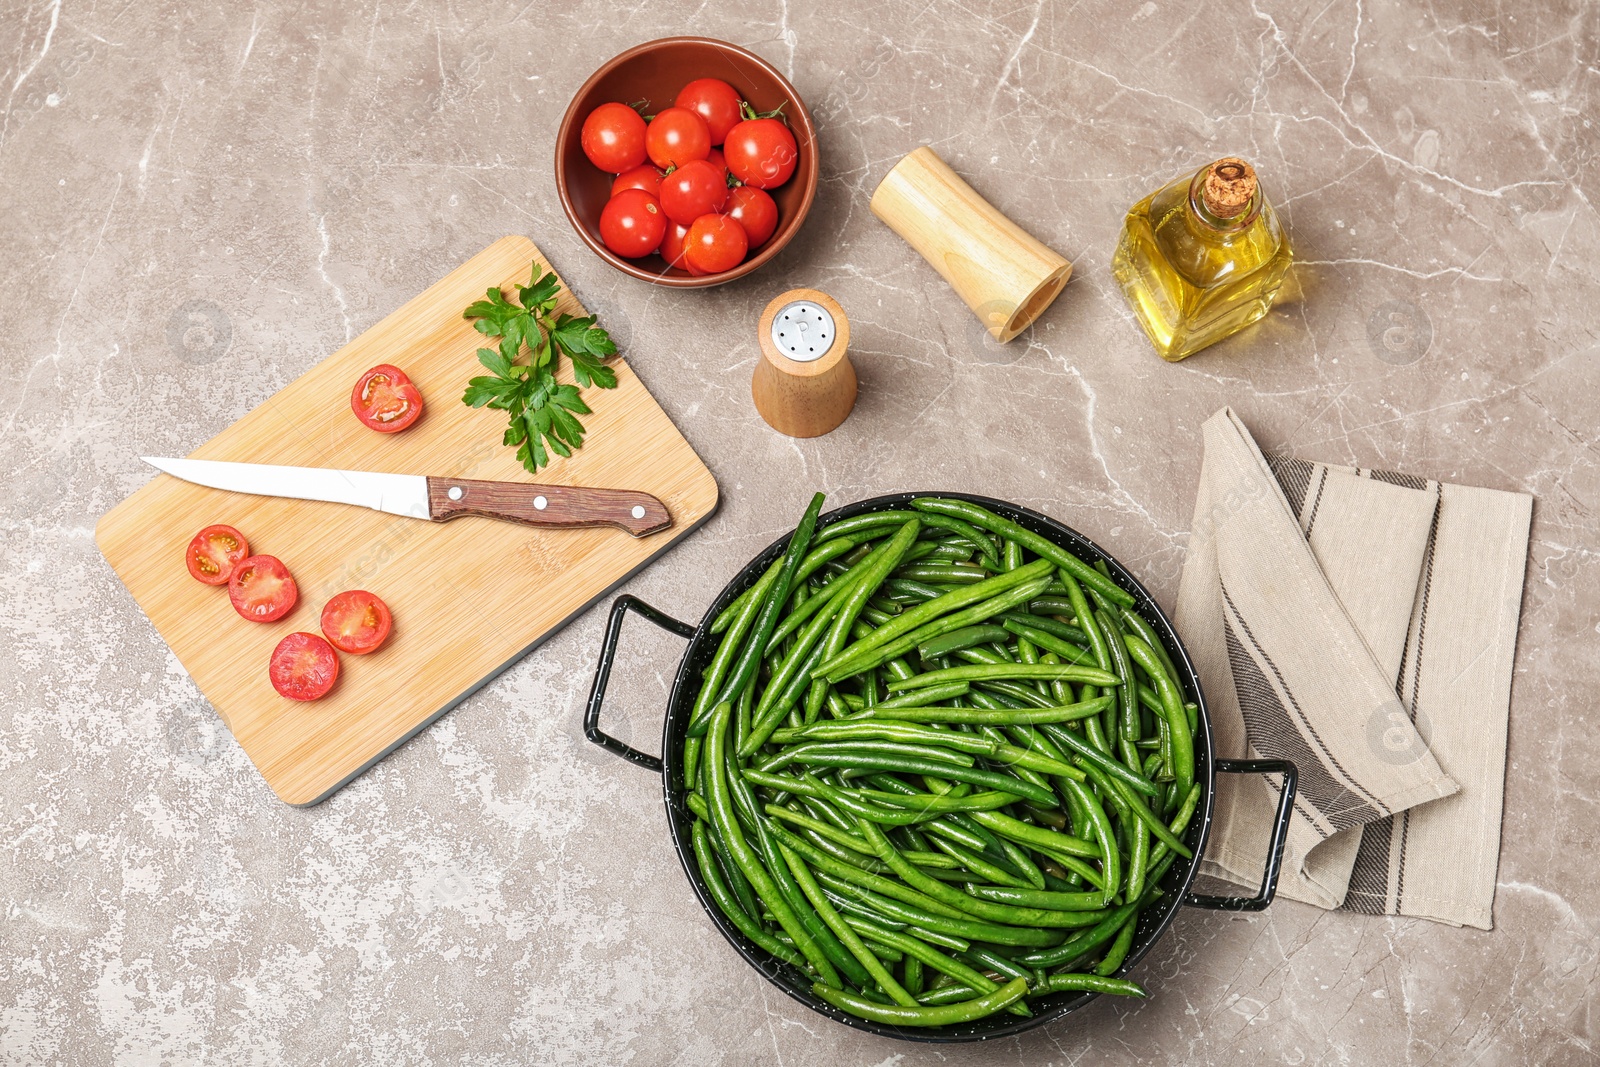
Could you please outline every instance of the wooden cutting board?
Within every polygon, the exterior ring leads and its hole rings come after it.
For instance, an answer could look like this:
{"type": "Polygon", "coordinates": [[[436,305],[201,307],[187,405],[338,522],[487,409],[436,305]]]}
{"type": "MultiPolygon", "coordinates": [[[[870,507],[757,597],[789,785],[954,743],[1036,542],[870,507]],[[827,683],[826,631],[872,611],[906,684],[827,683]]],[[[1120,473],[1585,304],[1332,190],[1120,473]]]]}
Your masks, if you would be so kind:
{"type": "MultiPolygon", "coordinates": [[[[329,796],[503,670],[707,518],[719,502],[714,477],[625,362],[617,358],[618,388],[586,390],[588,435],[584,447],[531,477],[501,442],[507,420],[502,412],[469,409],[459,401],[468,379],[483,372],[474,355],[484,340],[461,313],[490,286],[527,285],[531,265],[552,269],[530,240],[514,235],[496,242],[191,453],[196,458],[643,490],[662,498],[674,520],[672,528],[640,540],[612,528],[549,531],[473,516],[438,524],[339,504],[252,496],[204,488],[161,474],[100,519],[95,535],[103,554],[277,795],[292,805],[313,805],[329,796]],[[376,592],[394,611],[393,635],[377,653],[341,656],[341,675],[330,695],[300,704],[277,695],[266,676],[270,652],[291,631],[318,632],[321,607],[336,593],[356,587],[376,592]],[[279,556],[299,583],[299,602],[287,617],[271,625],[247,621],[232,610],[225,587],[207,587],[189,577],[183,560],[188,540],[204,525],[221,522],[240,528],[254,552],[279,556]],[[379,362],[406,370],[424,395],[424,414],[410,429],[389,436],[363,428],[350,409],[349,396],[358,375],[379,362]]],[[[559,311],[588,314],[565,290],[559,311]]],[[[561,380],[572,381],[564,359],[561,380]]]]}

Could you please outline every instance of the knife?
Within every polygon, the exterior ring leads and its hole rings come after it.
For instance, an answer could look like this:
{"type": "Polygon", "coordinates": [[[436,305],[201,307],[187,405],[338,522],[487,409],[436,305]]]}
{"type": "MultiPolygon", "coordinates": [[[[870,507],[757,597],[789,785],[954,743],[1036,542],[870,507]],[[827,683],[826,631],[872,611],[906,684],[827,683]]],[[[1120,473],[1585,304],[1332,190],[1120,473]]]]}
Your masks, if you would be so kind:
{"type": "Polygon", "coordinates": [[[144,457],[144,461],[166,473],[195,484],[239,493],[351,504],[403,516],[442,522],[469,514],[540,527],[568,528],[613,526],[638,538],[672,526],[671,515],[658,497],[638,491],[520,483],[207,460],[144,457]]]}

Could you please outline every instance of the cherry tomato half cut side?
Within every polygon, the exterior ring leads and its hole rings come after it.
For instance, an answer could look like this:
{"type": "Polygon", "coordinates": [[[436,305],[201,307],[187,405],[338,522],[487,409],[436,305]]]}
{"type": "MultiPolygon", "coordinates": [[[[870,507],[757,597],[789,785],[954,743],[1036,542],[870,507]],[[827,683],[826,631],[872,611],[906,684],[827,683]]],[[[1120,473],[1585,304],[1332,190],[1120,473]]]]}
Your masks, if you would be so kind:
{"type": "Polygon", "coordinates": [[[297,585],[284,564],[278,558],[268,555],[258,555],[244,559],[236,565],[228,583],[230,601],[237,612],[247,620],[261,622],[272,622],[282,618],[294,607],[298,597],[297,585]]]}
{"type": "Polygon", "coordinates": [[[368,428],[384,433],[397,432],[411,426],[422,413],[423,403],[420,393],[405,373],[397,367],[385,364],[373,367],[362,375],[352,391],[351,406],[355,415],[368,428]]]}
{"type": "Polygon", "coordinates": [[[226,585],[238,562],[249,556],[249,546],[243,535],[235,528],[222,524],[206,526],[196,534],[189,543],[186,552],[186,562],[189,573],[197,580],[208,585],[226,585]]]}
{"type": "Polygon", "coordinates": [[[305,632],[296,632],[284,637],[275,648],[269,661],[269,678],[275,690],[286,698],[299,701],[311,701],[321,698],[332,688],[339,674],[339,661],[334,649],[323,637],[305,632]]]}
{"type": "Polygon", "coordinates": [[[338,650],[357,655],[372,652],[384,643],[392,628],[392,614],[386,604],[375,595],[364,590],[350,590],[334,595],[323,608],[320,623],[323,634],[338,650]]]}

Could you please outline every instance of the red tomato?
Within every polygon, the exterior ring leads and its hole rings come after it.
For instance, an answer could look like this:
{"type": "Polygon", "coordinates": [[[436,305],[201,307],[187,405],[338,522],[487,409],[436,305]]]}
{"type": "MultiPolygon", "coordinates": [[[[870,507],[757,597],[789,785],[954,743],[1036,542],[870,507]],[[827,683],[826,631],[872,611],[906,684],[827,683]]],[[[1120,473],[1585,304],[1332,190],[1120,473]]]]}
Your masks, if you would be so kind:
{"type": "Polygon", "coordinates": [[[656,115],[646,130],[645,144],[650,159],[662,170],[696,160],[706,160],[711,147],[710,131],[705,122],[697,113],[680,107],[666,108],[656,115]]]}
{"type": "Polygon", "coordinates": [[[581,136],[582,148],[592,163],[603,171],[618,174],[639,166],[645,161],[646,123],[635,109],[622,103],[610,102],[595,108],[584,121],[581,136]]]}
{"type": "Polygon", "coordinates": [[[798,159],[797,143],[792,133],[784,123],[774,118],[760,118],[742,121],[730,132],[724,145],[724,153],[732,175],[745,184],[764,189],[771,189],[781,185],[791,177],[798,159]]]}
{"type": "Polygon", "coordinates": [[[235,567],[229,579],[229,596],[235,610],[243,617],[251,621],[272,622],[282,618],[294,607],[298,596],[297,585],[284,564],[275,557],[268,555],[255,555],[240,561],[235,567]]]}
{"type": "Polygon", "coordinates": [[[724,154],[719,148],[712,147],[707,157],[708,162],[717,167],[726,185],[729,174],[724,154]]]}
{"type": "Polygon", "coordinates": [[[339,650],[353,654],[364,654],[374,651],[385,641],[392,627],[392,615],[386,604],[374,594],[363,590],[351,590],[337,594],[326,603],[321,615],[320,625],[324,636],[339,650]]]}
{"type": "Polygon", "coordinates": [[[397,367],[385,364],[372,367],[360,377],[352,392],[351,407],[358,419],[368,428],[384,433],[394,433],[405,429],[415,422],[422,412],[423,402],[420,393],[405,373],[397,367]]]}
{"type": "Polygon", "coordinates": [[[675,98],[675,106],[698,113],[708,126],[712,145],[722,145],[728,133],[741,119],[741,98],[737,90],[724,81],[712,78],[699,78],[685,85],[675,98]]]}
{"type": "Polygon", "coordinates": [[[339,674],[339,660],[333,648],[322,636],[297,631],[283,638],[275,648],[269,661],[269,677],[274,688],[281,696],[298,701],[312,701],[324,696],[333,686],[339,674]]]}
{"type": "Polygon", "coordinates": [[[601,214],[599,224],[602,240],[613,253],[626,258],[638,258],[654,252],[660,244],[668,222],[656,198],[641,189],[626,189],[608,201],[601,214]]]}
{"type": "Polygon", "coordinates": [[[659,198],[662,178],[661,173],[652,164],[643,164],[619,175],[614,179],[610,194],[613,198],[625,189],[633,188],[640,189],[659,198]]]}
{"type": "Polygon", "coordinates": [[[768,240],[775,230],[779,220],[779,213],[773,198],[763,190],[747,185],[741,185],[731,189],[727,209],[728,215],[736,220],[746,231],[751,249],[757,248],[768,240]]]}
{"type": "Polygon", "coordinates": [[[686,242],[685,258],[692,273],[713,274],[728,270],[742,262],[748,249],[748,237],[742,226],[727,214],[707,214],[696,219],[690,227],[686,242]]]}
{"type": "Polygon", "coordinates": [[[680,166],[663,178],[660,199],[661,207],[669,219],[682,225],[691,225],[695,219],[704,214],[721,212],[728,200],[729,189],[719,169],[707,160],[694,160],[680,166]]]}
{"type": "Polygon", "coordinates": [[[205,527],[194,536],[186,549],[186,561],[189,572],[196,580],[208,585],[225,585],[237,564],[249,555],[248,543],[242,534],[231,526],[218,524],[205,527]]]}
{"type": "Polygon", "coordinates": [[[658,251],[669,267],[688,270],[685,254],[685,244],[689,230],[687,227],[668,220],[665,233],[658,251]]]}

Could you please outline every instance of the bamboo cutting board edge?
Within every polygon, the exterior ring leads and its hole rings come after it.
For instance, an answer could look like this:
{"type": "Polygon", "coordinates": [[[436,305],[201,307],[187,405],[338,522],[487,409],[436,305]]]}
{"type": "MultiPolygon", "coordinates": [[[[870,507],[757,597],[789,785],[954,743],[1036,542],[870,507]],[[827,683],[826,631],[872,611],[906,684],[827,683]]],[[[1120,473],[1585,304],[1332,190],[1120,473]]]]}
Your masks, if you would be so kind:
{"type": "MultiPolygon", "coordinates": [[[[223,493],[159,474],[98,519],[94,536],[102,554],[278,798],[296,808],[319,804],[447,713],[697,529],[721,504],[715,477],[624,358],[614,361],[620,388],[601,395],[586,447],[531,479],[554,483],[638,488],[663,497],[679,526],[638,540],[607,530],[550,531],[469,516],[444,524],[401,519],[342,505],[223,493]],[[342,657],[341,681],[324,701],[292,708],[257,676],[253,660],[290,629],[317,630],[307,612],[340,588],[371,587],[396,607],[396,637],[372,656],[342,657]],[[237,522],[252,540],[252,551],[284,556],[301,586],[301,603],[279,624],[240,624],[226,600],[170,565],[195,527],[209,521],[237,522]]],[[[404,434],[384,437],[358,427],[345,400],[329,399],[374,362],[396,362],[409,370],[427,397],[459,389],[481,339],[459,313],[489,282],[505,290],[525,282],[530,257],[542,271],[555,269],[527,237],[498,239],[300,376],[192,452],[195,457],[527,481],[527,474],[499,442],[504,416],[444,401],[404,434]]],[[[572,292],[564,288],[558,310],[588,314],[572,292]]]]}

